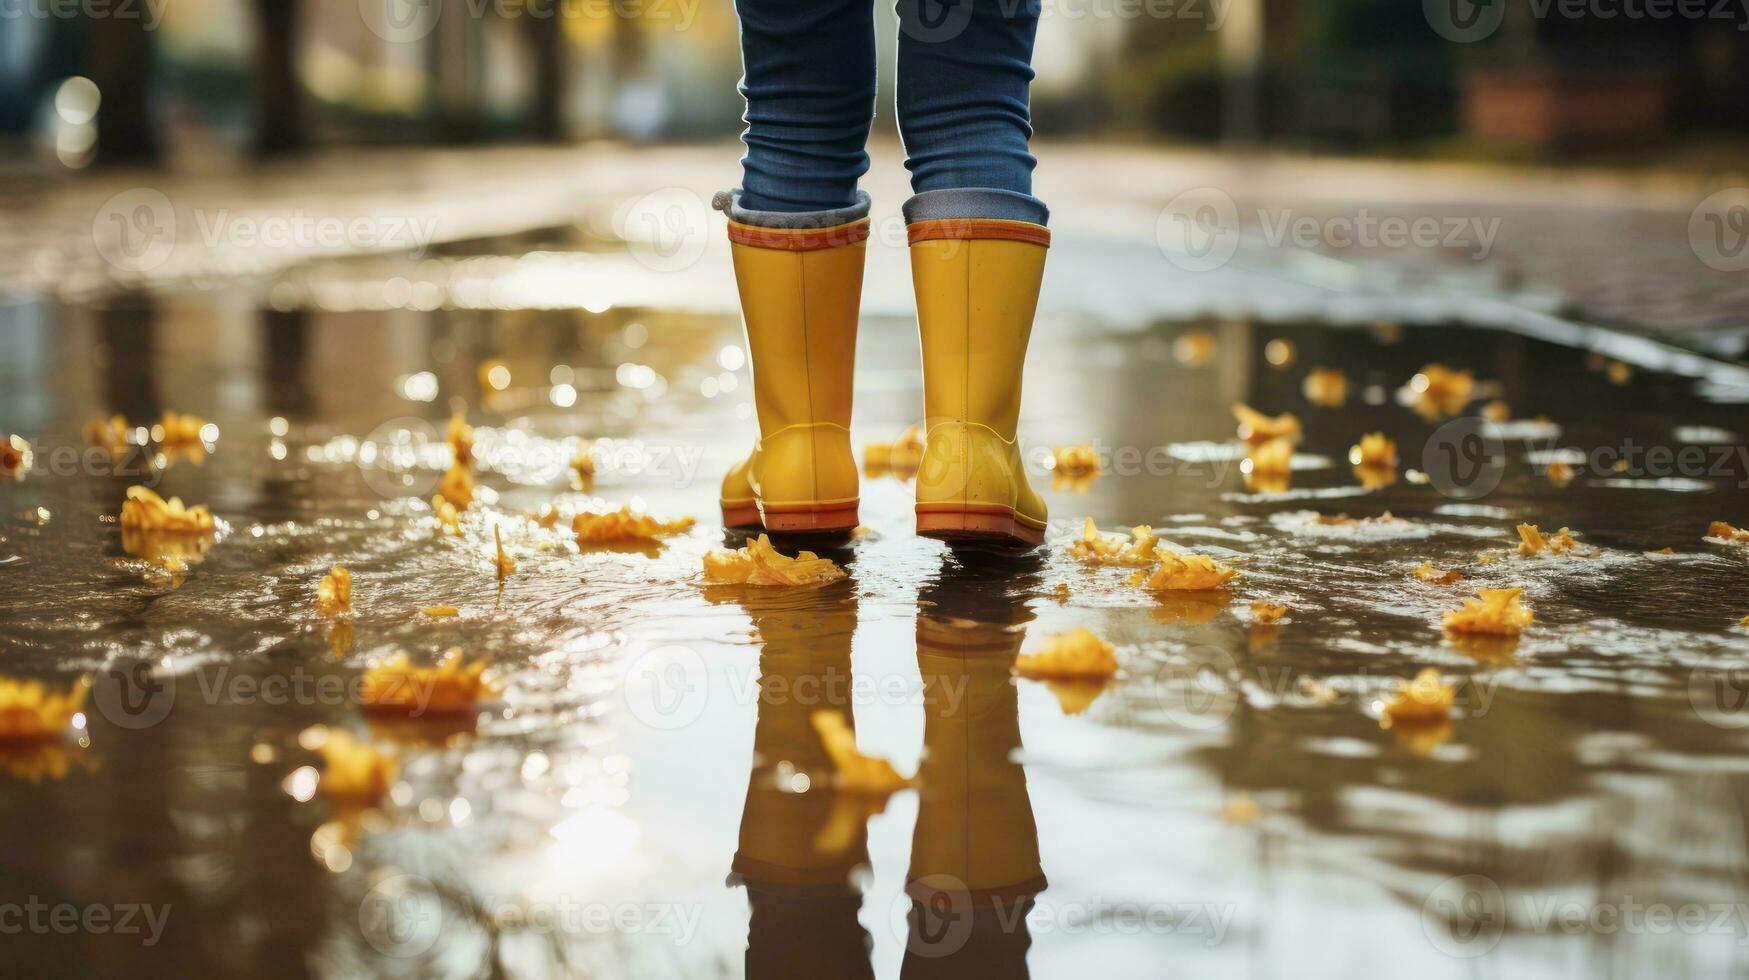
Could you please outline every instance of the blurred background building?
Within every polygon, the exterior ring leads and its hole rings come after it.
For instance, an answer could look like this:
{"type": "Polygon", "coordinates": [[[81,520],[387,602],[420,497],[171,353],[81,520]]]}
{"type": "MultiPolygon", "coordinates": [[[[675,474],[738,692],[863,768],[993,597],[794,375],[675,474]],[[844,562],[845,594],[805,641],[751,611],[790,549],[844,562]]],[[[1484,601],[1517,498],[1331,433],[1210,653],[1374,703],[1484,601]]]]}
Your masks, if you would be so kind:
{"type": "MultiPolygon", "coordinates": [[[[107,164],[162,164],[191,169],[332,146],[591,140],[670,141],[725,137],[739,131],[738,50],[732,3],[693,0],[125,0],[80,4],[19,0],[0,19],[0,138],[6,171],[54,174],[107,164]]],[[[1749,129],[1749,14],[1709,4],[1707,17],[1631,17],[1619,3],[1593,2],[1568,17],[1566,5],[1470,0],[1044,0],[1034,112],[1041,136],[1244,143],[1302,149],[1448,155],[1519,153],[1539,156],[1667,154],[1730,144],[1749,129]]],[[[886,3],[878,5],[885,64],[891,63],[895,17],[886,3]]],[[[885,77],[879,131],[891,133],[890,77],[885,77]]]]}

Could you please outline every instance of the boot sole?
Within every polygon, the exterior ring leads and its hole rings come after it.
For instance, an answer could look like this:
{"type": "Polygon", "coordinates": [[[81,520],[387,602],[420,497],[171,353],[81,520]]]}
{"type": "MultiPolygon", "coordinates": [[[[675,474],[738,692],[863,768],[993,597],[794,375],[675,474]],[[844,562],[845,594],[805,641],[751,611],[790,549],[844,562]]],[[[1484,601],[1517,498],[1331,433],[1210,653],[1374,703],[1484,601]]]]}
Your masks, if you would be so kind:
{"type": "Polygon", "coordinates": [[[762,530],[764,526],[761,520],[757,503],[753,501],[736,502],[720,501],[724,528],[732,530],[762,530]]]}
{"type": "Polygon", "coordinates": [[[846,503],[818,504],[758,504],[759,519],[765,529],[774,534],[807,535],[848,535],[859,525],[859,501],[852,500],[846,503]]]}
{"type": "Polygon", "coordinates": [[[1044,528],[1029,522],[1011,508],[1000,505],[951,504],[917,504],[916,509],[916,530],[918,535],[944,541],[950,548],[1019,555],[1032,551],[1043,545],[1044,528]]]}

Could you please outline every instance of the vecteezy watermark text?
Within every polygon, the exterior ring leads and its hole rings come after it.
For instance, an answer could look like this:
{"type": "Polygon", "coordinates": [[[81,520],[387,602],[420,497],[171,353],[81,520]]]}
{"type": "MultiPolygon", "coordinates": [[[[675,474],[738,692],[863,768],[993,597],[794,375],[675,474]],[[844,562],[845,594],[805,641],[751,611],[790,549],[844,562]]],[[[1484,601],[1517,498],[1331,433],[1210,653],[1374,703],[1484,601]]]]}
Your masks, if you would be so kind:
{"type": "Polygon", "coordinates": [[[47,935],[104,934],[141,937],[140,944],[147,947],[155,946],[160,940],[171,909],[171,905],[143,903],[83,904],[61,901],[48,901],[31,894],[22,902],[0,903],[0,937],[26,934],[47,935]]]}

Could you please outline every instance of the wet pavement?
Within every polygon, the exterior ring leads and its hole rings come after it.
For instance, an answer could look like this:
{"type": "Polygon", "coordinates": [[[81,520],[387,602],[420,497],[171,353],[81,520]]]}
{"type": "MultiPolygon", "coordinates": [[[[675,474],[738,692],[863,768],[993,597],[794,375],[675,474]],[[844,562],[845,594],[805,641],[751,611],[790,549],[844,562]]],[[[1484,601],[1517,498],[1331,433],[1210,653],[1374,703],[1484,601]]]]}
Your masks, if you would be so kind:
{"type": "MultiPolygon", "coordinates": [[[[705,584],[703,554],[726,543],[714,510],[716,479],[752,441],[751,386],[734,317],[688,301],[676,278],[720,289],[712,260],[666,279],[670,304],[599,270],[650,268],[616,259],[618,245],[551,233],[452,245],[423,257],[333,260],[202,289],[163,288],[75,303],[19,302],[0,331],[0,427],[30,439],[34,467],[0,488],[0,646],[5,675],[94,685],[70,739],[0,756],[0,877],[9,901],[105,912],[103,924],[9,936],[7,956],[34,975],[1347,976],[1359,969],[1420,975],[1724,976],[1749,970],[1749,549],[1702,539],[1711,520],[1749,525],[1749,453],[1741,407],[1693,375],[1632,368],[1578,348],[1460,325],[1112,319],[1055,308],[1036,329],[1021,425],[1052,515],[1049,549],[1032,562],[961,561],[911,534],[909,485],[893,475],[865,481],[862,520],[869,533],[834,555],[850,579],[818,591],[705,584]],[[446,724],[389,722],[361,710],[358,676],[399,650],[426,664],[451,646],[487,660],[504,692],[477,715],[446,724]],[[1178,549],[1217,555],[1244,573],[1228,594],[1150,594],[1064,553],[1088,516],[1107,530],[1148,523],[1178,549]],[[215,542],[177,574],[129,552],[114,516],[136,483],[207,506],[222,523],[215,542]],[[348,809],[315,792],[312,725],[345,730],[395,753],[400,773],[374,810],[348,809]],[[1054,686],[1010,676],[1016,653],[1085,625],[1117,646],[1121,675],[1107,687],[1054,686]],[[889,759],[917,785],[882,800],[833,789],[832,768],[810,719],[821,708],[852,717],[862,752],[889,759]],[[574,511],[629,505],[696,528],[643,551],[581,549],[566,529],[574,511]],[[1438,624],[1475,587],[1522,587],[1537,620],[1517,641],[1461,641],[1438,624]],[[90,450],[83,430],[108,415],[149,427],[168,408],[216,426],[210,451],[90,450]],[[1235,447],[1233,402],[1305,422],[1291,476],[1248,474],[1235,447]],[[449,463],[443,426],[453,410],[476,425],[476,501],[446,535],[428,501],[449,463]],[[1434,666],[1457,686],[1448,724],[1385,729],[1379,704],[1421,667],[1434,666]],[[1399,392],[1425,365],[1442,362],[1479,378],[1457,415],[1414,411],[1399,392]],[[1515,523],[1573,528],[1584,549],[1574,555],[1516,554],[1515,523]],[[1401,448],[1389,479],[1358,473],[1345,460],[1360,435],[1382,430],[1401,448]],[[333,564],[354,574],[354,615],[330,619],[314,610],[317,582],[333,564]],[[1106,471],[1088,482],[1052,476],[1050,447],[1091,443],[1106,471]],[[1312,404],[1304,381],[1314,367],[1341,368],[1341,405],[1312,404]],[[494,572],[494,528],[518,566],[502,584],[494,572]],[[1467,577],[1457,586],[1417,581],[1423,561],[1467,577]],[[587,488],[569,463],[587,446],[597,476],[587,488]],[[1284,605],[1281,621],[1262,624],[1253,602],[1284,605]],[[1558,486],[1545,472],[1566,461],[1575,477],[1558,486]],[[1511,420],[1476,416],[1497,399],[1511,420]]],[[[855,443],[890,441],[922,412],[914,325],[873,297],[860,344],[855,443]]]]}

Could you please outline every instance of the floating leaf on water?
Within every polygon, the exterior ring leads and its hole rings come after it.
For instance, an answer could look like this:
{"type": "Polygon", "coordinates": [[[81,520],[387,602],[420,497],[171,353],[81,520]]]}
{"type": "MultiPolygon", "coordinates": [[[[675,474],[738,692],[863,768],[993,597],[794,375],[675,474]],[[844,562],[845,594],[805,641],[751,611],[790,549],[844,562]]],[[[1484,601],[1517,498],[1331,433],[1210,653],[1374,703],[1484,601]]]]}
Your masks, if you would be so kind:
{"type": "Polygon", "coordinates": [[[649,515],[636,513],[628,506],[623,506],[617,511],[605,513],[580,512],[573,518],[572,529],[580,544],[638,541],[650,541],[689,530],[695,523],[693,518],[685,517],[670,521],[661,521],[649,515]]]}
{"type": "Polygon", "coordinates": [[[1398,453],[1396,443],[1381,432],[1375,432],[1363,436],[1357,445],[1351,447],[1348,458],[1351,464],[1358,467],[1373,467],[1393,469],[1398,465],[1398,453]]]}
{"type": "Polygon", "coordinates": [[[91,445],[102,448],[113,454],[123,451],[131,444],[133,428],[122,414],[115,414],[109,420],[97,419],[87,424],[85,431],[85,439],[91,445]]]}
{"type": "Polygon", "coordinates": [[[1319,367],[1310,371],[1304,380],[1302,390],[1307,400],[1315,406],[1327,408],[1341,407],[1346,402],[1348,394],[1348,377],[1340,370],[1319,367]]]}
{"type": "Polygon", "coordinates": [[[1381,723],[1384,727],[1423,725],[1436,723],[1447,719],[1455,698],[1455,688],[1444,681],[1436,668],[1428,667],[1422,669],[1413,680],[1400,682],[1394,698],[1382,706],[1381,723]]]}
{"type": "Polygon", "coordinates": [[[1101,470],[1100,460],[1097,452],[1091,444],[1055,448],[1053,452],[1053,473],[1069,476],[1086,476],[1098,474],[1101,470]]]}
{"type": "Polygon", "coordinates": [[[446,435],[446,440],[452,451],[453,463],[466,466],[474,461],[473,451],[475,440],[474,430],[466,421],[463,413],[457,412],[450,417],[446,435]]]}
{"type": "Polygon", "coordinates": [[[122,505],[120,521],[122,527],[145,531],[185,533],[209,533],[215,531],[216,525],[205,504],[186,509],[179,497],[173,497],[166,501],[146,486],[132,486],[126,492],[127,498],[122,505]]]}
{"type": "Polygon", "coordinates": [[[88,680],[82,678],[76,681],[64,692],[52,689],[41,681],[0,677],[0,743],[20,743],[64,738],[81,711],[89,688],[88,680]]]}
{"type": "Polygon", "coordinates": [[[1709,524],[1704,540],[1716,543],[1733,544],[1749,544],[1749,530],[1742,529],[1723,521],[1714,521],[1709,524]]]}
{"type": "Polygon", "coordinates": [[[1205,555],[1166,552],[1162,548],[1158,565],[1151,572],[1141,571],[1132,576],[1129,583],[1151,591],[1209,591],[1221,589],[1229,582],[1238,577],[1238,572],[1205,555]]]}
{"type": "Polygon", "coordinates": [[[823,709],[812,712],[810,721],[833,764],[833,785],[842,792],[882,796],[910,786],[911,780],[901,776],[887,760],[864,755],[857,749],[855,735],[840,711],[823,709]]]}
{"type": "Polygon", "coordinates": [[[1480,414],[1484,420],[1494,423],[1504,423],[1510,420],[1511,416],[1510,407],[1505,401],[1496,399],[1484,406],[1480,414]]]}
{"type": "Polygon", "coordinates": [[[319,581],[317,589],[316,608],[322,615],[333,616],[351,612],[352,576],[348,569],[341,566],[335,566],[319,581]]]}
{"type": "Polygon", "coordinates": [[[1108,534],[1100,532],[1091,517],[1084,521],[1082,536],[1068,543],[1066,551],[1069,556],[1085,564],[1108,566],[1130,566],[1135,567],[1151,565],[1158,559],[1158,545],[1151,528],[1143,524],[1132,528],[1130,539],[1126,541],[1121,534],[1108,534]]]}
{"type": "Polygon", "coordinates": [[[594,443],[593,439],[580,443],[576,454],[571,461],[570,466],[582,486],[586,489],[591,485],[596,473],[596,468],[592,450],[594,443]]]}
{"type": "Polygon", "coordinates": [[[413,666],[404,652],[367,671],[363,676],[360,688],[360,702],[364,709],[414,716],[449,714],[473,710],[479,702],[497,696],[497,686],[485,676],[486,662],[465,663],[460,648],[452,648],[432,667],[413,666]]]}
{"type": "MultiPolygon", "coordinates": [[[[321,735],[316,747],[324,762],[318,785],[320,792],[331,799],[351,805],[373,805],[386,795],[396,776],[398,765],[394,758],[355,738],[346,730],[320,728],[321,735]]],[[[300,743],[304,743],[304,735],[300,735],[300,743]]]]}
{"type": "Polygon", "coordinates": [[[1425,561],[1418,565],[1412,574],[1417,580],[1433,584],[1446,585],[1454,584],[1462,580],[1464,576],[1456,570],[1439,571],[1431,562],[1425,561]]]}
{"type": "Polygon", "coordinates": [[[1291,444],[1299,441],[1302,431],[1300,420],[1291,413],[1283,413],[1275,417],[1268,416],[1242,403],[1235,403],[1231,409],[1238,422],[1238,438],[1254,446],[1259,446],[1272,440],[1285,439],[1291,444]]]}
{"type": "Polygon", "coordinates": [[[1019,656],[1014,669],[1020,676],[1035,679],[1107,679],[1115,675],[1118,669],[1115,648],[1085,628],[1078,627],[1065,633],[1049,637],[1037,652],[1019,656]]]}
{"type": "Polygon", "coordinates": [[[497,579],[501,582],[514,572],[517,566],[507,553],[502,542],[501,528],[495,524],[493,529],[495,546],[495,567],[497,579]]]}
{"type": "Polygon", "coordinates": [[[439,527],[444,533],[458,536],[461,532],[459,513],[455,505],[441,495],[437,495],[430,500],[433,512],[439,523],[439,527]]]}
{"type": "Polygon", "coordinates": [[[207,423],[196,416],[166,410],[152,432],[153,439],[165,447],[179,447],[203,445],[202,431],[207,423]]]}
{"type": "Polygon", "coordinates": [[[1565,554],[1574,551],[1579,547],[1579,543],[1567,527],[1563,527],[1552,535],[1544,536],[1535,524],[1519,523],[1516,528],[1521,540],[1517,550],[1519,554],[1526,557],[1538,555],[1546,551],[1557,554],[1565,554]]]}
{"type": "Polygon", "coordinates": [[[1072,597],[1071,590],[1067,583],[1059,583],[1052,591],[1051,598],[1060,605],[1064,605],[1068,603],[1072,597]]]}
{"type": "Polygon", "coordinates": [[[1409,382],[1406,388],[1406,397],[1410,407],[1425,418],[1435,420],[1457,414],[1467,406],[1472,398],[1475,382],[1473,374],[1468,370],[1459,371],[1437,363],[1424,366],[1409,382]]]}
{"type": "Polygon", "coordinates": [[[802,551],[794,558],[783,555],[771,544],[767,535],[762,534],[742,548],[734,551],[714,550],[704,555],[703,563],[706,579],[717,583],[768,586],[819,587],[845,579],[848,574],[832,560],[821,558],[811,551],[802,551]]]}
{"type": "Polygon", "coordinates": [[[1249,796],[1240,792],[1226,800],[1220,811],[1221,819],[1229,823],[1248,824],[1257,822],[1261,817],[1261,807],[1249,796]]]}
{"type": "Polygon", "coordinates": [[[1250,604],[1250,610],[1255,623],[1263,625],[1276,624],[1290,610],[1284,605],[1258,601],[1250,604]]]}
{"type": "Polygon", "coordinates": [[[1534,612],[1520,604],[1521,588],[1502,589],[1478,589],[1477,598],[1465,599],[1462,609],[1445,611],[1443,615],[1444,628],[1450,632],[1509,636],[1518,634],[1534,620],[1534,612]]]}
{"type": "Polygon", "coordinates": [[[474,496],[475,484],[474,477],[465,464],[453,463],[440,480],[437,490],[437,495],[459,509],[464,509],[470,505],[474,496]]]}
{"type": "Polygon", "coordinates": [[[1205,330],[1192,330],[1180,335],[1173,341],[1172,352],[1175,359],[1185,366],[1196,368],[1204,367],[1213,361],[1216,350],[1216,342],[1213,334],[1205,330]]]}
{"type": "Polygon", "coordinates": [[[1255,478],[1284,477],[1292,471],[1293,442],[1286,438],[1273,438],[1254,445],[1242,463],[1241,470],[1246,476],[1255,478]]]}
{"type": "Polygon", "coordinates": [[[1546,474],[1550,482],[1557,486],[1565,486],[1573,480],[1575,474],[1571,465],[1563,460],[1555,460],[1549,464],[1546,474]]]}

